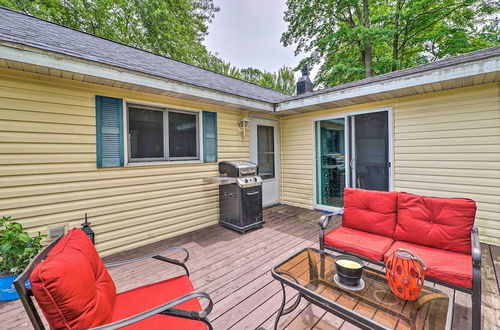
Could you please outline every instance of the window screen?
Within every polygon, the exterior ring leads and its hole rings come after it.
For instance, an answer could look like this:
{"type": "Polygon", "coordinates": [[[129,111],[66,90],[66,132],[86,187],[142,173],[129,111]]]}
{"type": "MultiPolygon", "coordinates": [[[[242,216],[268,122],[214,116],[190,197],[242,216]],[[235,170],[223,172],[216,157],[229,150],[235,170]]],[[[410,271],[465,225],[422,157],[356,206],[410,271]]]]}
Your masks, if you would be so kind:
{"type": "Polygon", "coordinates": [[[169,120],[168,118],[169,126],[169,154],[170,158],[186,157],[191,158],[197,157],[197,114],[191,114],[175,112],[168,112],[169,120]]]}
{"type": "Polygon", "coordinates": [[[141,109],[137,108],[129,108],[129,126],[130,152],[131,158],[164,158],[164,142],[163,111],[141,109]]]}

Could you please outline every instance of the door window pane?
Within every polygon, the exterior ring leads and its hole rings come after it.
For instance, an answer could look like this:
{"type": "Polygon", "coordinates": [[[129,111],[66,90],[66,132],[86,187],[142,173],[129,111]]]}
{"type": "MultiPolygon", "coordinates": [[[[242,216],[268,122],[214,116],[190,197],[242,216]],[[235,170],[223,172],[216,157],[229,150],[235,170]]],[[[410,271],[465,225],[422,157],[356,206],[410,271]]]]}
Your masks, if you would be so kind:
{"type": "Polygon", "coordinates": [[[258,164],[259,174],[263,180],[275,178],[274,145],[274,127],[268,126],[257,125],[257,144],[258,164]]]}
{"type": "Polygon", "coordinates": [[[355,126],[355,183],[355,187],[369,190],[388,191],[389,187],[388,147],[388,113],[384,111],[358,115],[354,116],[355,126]]]}
{"type": "Polygon", "coordinates": [[[198,122],[196,114],[192,114],[177,112],[168,112],[169,134],[169,157],[176,158],[180,157],[187,158],[197,158],[197,144],[198,140],[197,135],[197,124],[198,122]]]}
{"type": "Polygon", "coordinates": [[[343,192],[345,185],[345,118],[320,121],[316,123],[317,145],[316,161],[317,165],[317,196],[318,204],[337,207],[343,207],[343,192]]]}
{"type": "Polygon", "coordinates": [[[130,148],[130,154],[131,158],[164,158],[163,111],[150,110],[134,108],[129,108],[129,126],[130,148]]]}

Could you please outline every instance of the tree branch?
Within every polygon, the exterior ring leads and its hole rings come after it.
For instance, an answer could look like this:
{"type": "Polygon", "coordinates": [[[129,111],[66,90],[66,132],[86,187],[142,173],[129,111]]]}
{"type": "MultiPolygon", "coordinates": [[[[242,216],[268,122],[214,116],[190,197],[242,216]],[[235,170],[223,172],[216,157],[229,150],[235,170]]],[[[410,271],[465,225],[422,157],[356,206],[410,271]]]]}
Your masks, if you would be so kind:
{"type": "Polygon", "coordinates": [[[460,4],[450,11],[432,22],[430,24],[426,25],[422,28],[406,36],[405,38],[399,47],[400,51],[406,44],[410,39],[410,38],[415,36],[421,32],[432,26],[438,22],[445,18],[451,14],[455,11],[463,7],[463,4],[460,4]]]}

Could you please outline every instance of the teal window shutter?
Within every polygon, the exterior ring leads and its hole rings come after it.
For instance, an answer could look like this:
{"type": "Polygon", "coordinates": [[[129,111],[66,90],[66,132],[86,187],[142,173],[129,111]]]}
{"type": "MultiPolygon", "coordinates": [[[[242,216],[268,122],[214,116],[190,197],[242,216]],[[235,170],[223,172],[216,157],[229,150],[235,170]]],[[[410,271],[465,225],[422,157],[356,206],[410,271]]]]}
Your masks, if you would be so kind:
{"type": "Polygon", "coordinates": [[[209,112],[203,111],[203,154],[204,152],[203,158],[204,162],[217,162],[218,158],[217,141],[217,113],[213,112],[209,112]]]}
{"type": "Polygon", "coordinates": [[[100,96],[96,96],[96,123],[97,153],[97,167],[99,168],[124,166],[123,130],[123,103],[122,99],[113,98],[100,96]]]}

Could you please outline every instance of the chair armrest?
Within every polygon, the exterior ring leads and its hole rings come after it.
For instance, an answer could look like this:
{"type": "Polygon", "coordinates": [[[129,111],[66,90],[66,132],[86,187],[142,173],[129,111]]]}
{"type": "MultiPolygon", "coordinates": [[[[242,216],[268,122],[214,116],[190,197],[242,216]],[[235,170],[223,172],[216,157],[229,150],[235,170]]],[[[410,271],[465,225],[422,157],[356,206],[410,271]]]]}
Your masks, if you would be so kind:
{"type": "Polygon", "coordinates": [[[339,216],[343,214],[343,208],[340,212],[336,213],[326,214],[320,217],[319,224],[321,229],[326,229],[328,226],[332,216],[339,216]]]}
{"type": "Polygon", "coordinates": [[[208,294],[204,292],[192,292],[185,295],[148,310],[115,322],[92,328],[92,330],[108,330],[121,328],[159,314],[170,315],[174,316],[178,314],[181,317],[200,321],[204,321],[212,310],[213,306],[213,302],[208,294]],[[209,301],[208,305],[201,311],[189,311],[172,308],[194,298],[204,298],[209,301]],[[178,311],[183,311],[180,313],[175,313],[178,311]]]}
{"type": "Polygon", "coordinates": [[[481,250],[478,231],[477,227],[473,227],[472,231],[471,232],[471,241],[472,247],[471,245],[472,258],[472,262],[474,267],[481,267],[481,250]]]}
{"type": "Polygon", "coordinates": [[[182,265],[186,263],[189,258],[189,254],[187,250],[182,247],[174,247],[156,253],[136,258],[128,259],[128,260],[106,263],[105,264],[106,267],[112,267],[124,265],[151,258],[153,258],[164,261],[176,264],[182,265]],[[174,251],[181,251],[185,252],[186,256],[185,258],[181,260],[169,258],[160,255],[174,251]]]}
{"type": "Polygon", "coordinates": [[[329,214],[321,216],[319,221],[319,225],[321,229],[326,229],[330,221],[332,215],[334,214],[329,214]]]}
{"type": "Polygon", "coordinates": [[[173,264],[181,267],[185,270],[187,275],[190,276],[189,271],[185,264],[189,258],[189,253],[185,248],[181,247],[174,247],[169,249],[161,251],[161,252],[145,256],[117,262],[105,263],[105,267],[112,267],[124,265],[147,259],[152,258],[173,264]],[[182,251],[186,254],[185,258],[181,260],[165,257],[161,255],[170,252],[174,251],[182,251]]]}

